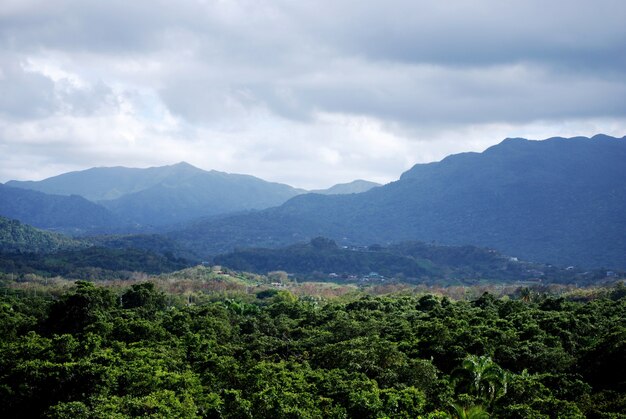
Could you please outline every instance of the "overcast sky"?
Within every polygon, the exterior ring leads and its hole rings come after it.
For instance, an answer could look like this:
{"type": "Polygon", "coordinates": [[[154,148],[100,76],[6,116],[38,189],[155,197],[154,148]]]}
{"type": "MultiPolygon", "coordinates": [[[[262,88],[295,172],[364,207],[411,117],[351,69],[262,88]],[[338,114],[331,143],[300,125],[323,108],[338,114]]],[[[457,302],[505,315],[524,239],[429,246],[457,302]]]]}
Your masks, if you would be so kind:
{"type": "Polygon", "coordinates": [[[359,178],[382,182],[392,181],[415,163],[434,161],[456,152],[481,151],[507,137],[543,138],[603,133],[620,137],[626,135],[626,4],[623,0],[424,1],[280,0],[162,1],[156,0],[1,0],[0,5],[0,183],[12,179],[40,179],[64,172],[98,166],[148,167],[185,161],[202,168],[252,175],[305,188],[325,187],[359,178]]]}

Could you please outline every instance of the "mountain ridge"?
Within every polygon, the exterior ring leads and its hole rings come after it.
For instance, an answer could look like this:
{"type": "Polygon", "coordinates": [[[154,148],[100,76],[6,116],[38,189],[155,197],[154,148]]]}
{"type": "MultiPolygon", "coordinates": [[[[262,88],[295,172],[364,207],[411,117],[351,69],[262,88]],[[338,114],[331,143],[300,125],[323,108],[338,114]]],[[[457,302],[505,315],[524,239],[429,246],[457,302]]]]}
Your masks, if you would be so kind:
{"type": "Polygon", "coordinates": [[[481,153],[465,153],[449,156],[439,162],[417,165],[405,172],[399,180],[360,194],[329,196],[311,194],[296,196],[280,206],[253,214],[225,218],[193,226],[196,231],[184,230],[173,234],[181,240],[210,254],[222,253],[242,246],[273,247],[286,245],[320,236],[332,238],[341,243],[389,243],[409,240],[434,241],[451,245],[472,245],[491,248],[538,262],[624,267],[626,250],[626,187],[626,139],[600,135],[595,137],[553,138],[541,141],[507,139],[481,153]]]}
{"type": "Polygon", "coordinates": [[[278,205],[303,191],[287,185],[266,181],[250,175],[224,173],[215,170],[205,171],[183,161],[174,165],[145,168],[107,167],[87,169],[83,171],[70,172],[36,182],[26,182],[10,181],[6,185],[26,189],[34,189],[40,192],[82,196],[102,206],[122,220],[122,224],[158,227],[190,221],[196,218],[231,212],[265,208],[278,205]]]}
{"type": "MultiPolygon", "coordinates": [[[[123,225],[135,225],[151,229],[188,222],[204,217],[254,210],[259,210],[280,205],[292,197],[309,192],[282,183],[266,181],[251,175],[227,173],[214,170],[203,170],[185,162],[172,165],[146,168],[102,167],[66,173],[39,181],[9,181],[6,186],[31,190],[49,194],[78,195],[102,206],[120,219],[123,225]]],[[[357,193],[379,184],[360,180],[345,184],[339,184],[325,190],[318,190],[317,193],[357,193]]]]}

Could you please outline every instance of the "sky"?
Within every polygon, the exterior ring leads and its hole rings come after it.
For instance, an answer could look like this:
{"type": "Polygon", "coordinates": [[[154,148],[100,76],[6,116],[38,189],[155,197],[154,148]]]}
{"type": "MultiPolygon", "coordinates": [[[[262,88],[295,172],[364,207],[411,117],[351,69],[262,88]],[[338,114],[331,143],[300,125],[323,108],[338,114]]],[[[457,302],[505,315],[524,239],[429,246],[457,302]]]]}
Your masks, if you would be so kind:
{"type": "Polygon", "coordinates": [[[555,136],[626,135],[626,3],[622,0],[567,1],[503,0],[444,1],[398,0],[375,1],[337,0],[176,0],[1,0],[0,5],[0,180],[38,180],[65,172],[99,166],[150,167],[185,161],[203,169],[248,174],[302,188],[321,188],[361,178],[386,184],[417,163],[437,161],[452,153],[483,150],[511,136],[540,140],[555,136]]]}

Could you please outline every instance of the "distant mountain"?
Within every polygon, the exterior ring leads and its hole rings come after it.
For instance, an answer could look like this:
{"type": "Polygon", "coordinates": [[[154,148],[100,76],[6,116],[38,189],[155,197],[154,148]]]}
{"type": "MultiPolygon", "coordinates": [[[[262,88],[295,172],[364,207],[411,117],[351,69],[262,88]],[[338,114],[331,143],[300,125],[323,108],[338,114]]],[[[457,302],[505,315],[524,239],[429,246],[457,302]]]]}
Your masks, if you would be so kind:
{"type": "Polygon", "coordinates": [[[176,165],[143,169],[136,169],[120,167],[88,169],[84,171],[68,173],[37,182],[7,182],[12,186],[65,195],[76,194],[97,202],[105,207],[121,219],[130,224],[161,226],[188,221],[205,216],[256,209],[262,209],[278,205],[305,191],[283,184],[268,182],[252,176],[202,170],[183,162],[176,165]]]}
{"type": "Polygon", "coordinates": [[[18,181],[12,180],[5,184],[9,186],[39,191],[49,194],[64,195],[79,195],[93,202],[105,200],[112,200],[147,189],[168,180],[176,179],[183,181],[203,172],[202,170],[183,162],[169,166],[145,168],[107,167],[100,167],[66,173],[39,181],[18,181]]]}
{"type": "Polygon", "coordinates": [[[592,267],[626,268],[626,140],[600,135],[594,137],[556,138],[539,141],[508,139],[482,153],[465,153],[450,156],[439,162],[414,166],[397,181],[360,194],[327,196],[308,194],[295,197],[281,206],[250,214],[223,218],[195,224],[192,228],[174,233],[170,236],[207,254],[217,254],[239,247],[275,247],[308,240],[317,236],[331,237],[341,243],[383,243],[416,240],[454,245],[473,245],[491,248],[532,261],[592,267]]]}
{"type": "Polygon", "coordinates": [[[24,223],[40,228],[61,231],[67,233],[81,233],[89,230],[100,229],[106,229],[120,225],[119,219],[103,207],[76,195],[69,196],[51,195],[40,192],[7,186],[0,183],[0,215],[19,220],[24,223]]]}
{"type": "Polygon", "coordinates": [[[51,253],[62,250],[77,249],[87,247],[86,243],[75,240],[63,235],[56,233],[40,230],[15,220],[0,216],[0,252],[7,253],[17,252],[24,253],[51,253]]]}
{"type": "Polygon", "coordinates": [[[109,201],[99,201],[102,205],[121,217],[144,224],[165,225],[188,221],[205,216],[256,209],[262,209],[279,205],[302,192],[285,184],[267,182],[253,176],[230,174],[214,171],[207,172],[199,170],[194,176],[169,178],[147,189],[109,201]]]}
{"type": "Polygon", "coordinates": [[[382,186],[377,183],[359,179],[349,183],[337,184],[327,189],[311,190],[310,193],[314,193],[326,195],[336,195],[347,194],[360,193],[365,192],[375,187],[382,186]]]}

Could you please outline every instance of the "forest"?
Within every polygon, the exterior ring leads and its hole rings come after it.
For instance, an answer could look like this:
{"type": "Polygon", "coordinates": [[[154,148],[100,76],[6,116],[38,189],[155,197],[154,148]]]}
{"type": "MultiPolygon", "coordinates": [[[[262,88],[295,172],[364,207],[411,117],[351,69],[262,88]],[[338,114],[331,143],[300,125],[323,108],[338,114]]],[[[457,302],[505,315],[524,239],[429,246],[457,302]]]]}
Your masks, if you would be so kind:
{"type": "Polygon", "coordinates": [[[192,302],[149,281],[119,286],[103,286],[98,283],[79,281],[61,292],[31,294],[18,289],[3,288],[0,309],[0,417],[97,418],[149,417],[193,418],[620,418],[626,411],[626,288],[623,283],[589,293],[551,294],[522,289],[515,294],[499,296],[486,292],[472,299],[453,299],[441,294],[401,292],[378,296],[358,292],[331,299],[267,287],[248,293],[206,293],[192,302]]]}

